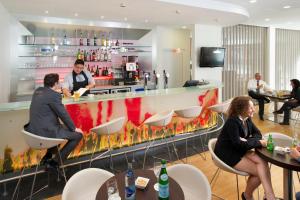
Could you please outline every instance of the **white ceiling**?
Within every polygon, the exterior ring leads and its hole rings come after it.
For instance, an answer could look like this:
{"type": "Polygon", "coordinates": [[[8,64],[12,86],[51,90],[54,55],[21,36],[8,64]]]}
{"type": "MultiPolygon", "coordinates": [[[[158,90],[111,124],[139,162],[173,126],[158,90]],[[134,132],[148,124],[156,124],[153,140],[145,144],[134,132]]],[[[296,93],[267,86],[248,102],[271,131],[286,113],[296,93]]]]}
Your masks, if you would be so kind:
{"type": "Polygon", "coordinates": [[[120,22],[130,24],[128,23],[147,24],[145,25],[156,24],[186,26],[199,23],[207,24],[226,25],[239,23],[245,21],[248,17],[248,12],[240,6],[213,0],[127,0],[45,0],[0,0],[0,1],[7,10],[21,19],[31,18],[37,20],[43,20],[49,22],[55,18],[57,20],[65,19],[72,20],[72,23],[77,20],[87,20],[94,24],[100,21],[120,22]],[[125,8],[120,7],[121,2],[125,4],[125,8]],[[45,14],[45,10],[50,13],[45,14]],[[76,12],[78,16],[73,16],[76,12]],[[104,15],[104,19],[100,18],[104,15]],[[127,21],[123,20],[127,17],[127,21]],[[148,19],[148,23],[144,22],[148,19]]]}
{"type": "Polygon", "coordinates": [[[83,0],[0,0],[0,1],[7,10],[22,20],[38,21],[74,24],[74,23],[96,25],[100,25],[110,26],[105,22],[111,22],[111,26],[128,27],[136,27],[141,26],[148,27],[159,24],[166,25],[187,26],[193,24],[231,25],[240,23],[264,26],[272,26],[286,28],[300,29],[300,0],[256,0],[256,3],[250,3],[249,0],[83,0]],[[290,9],[283,9],[284,5],[291,5],[290,9]],[[125,4],[125,8],[120,7],[121,2],[125,4]],[[76,12],[79,16],[73,16],[76,12]],[[264,21],[267,17],[270,21],[264,21]],[[123,18],[127,18],[126,22],[123,18]],[[145,20],[149,21],[146,24],[145,20]],[[47,15],[45,11],[49,12],[47,15]]]}

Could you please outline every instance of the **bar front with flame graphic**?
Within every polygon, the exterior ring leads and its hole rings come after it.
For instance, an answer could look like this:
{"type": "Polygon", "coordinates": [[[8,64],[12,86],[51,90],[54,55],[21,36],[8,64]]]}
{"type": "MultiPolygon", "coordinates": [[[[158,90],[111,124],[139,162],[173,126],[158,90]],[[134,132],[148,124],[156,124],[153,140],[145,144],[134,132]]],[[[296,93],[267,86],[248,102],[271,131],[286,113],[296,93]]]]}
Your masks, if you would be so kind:
{"type": "MultiPolygon", "coordinates": [[[[218,103],[218,88],[204,90],[200,89],[188,91],[189,92],[167,95],[158,95],[139,97],[122,98],[110,100],[98,100],[88,101],[66,104],[65,106],[76,126],[84,131],[84,136],[82,140],[69,156],[69,159],[93,153],[91,152],[96,145],[96,152],[105,151],[108,147],[107,136],[98,136],[89,129],[118,117],[125,117],[126,121],[121,131],[113,134],[111,137],[111,144],[113,148],[121,148],[125,146],[131,146],[152,140],[161,139],[163,132],[162,127],[150,127],[144,124],[144,120],[157,113],[169,110],[181,109],[186,107],[198,105],[202,106],[201,114],[197,118],[190,120],[183,119],[174,114],[171,123],[165,129],[169,136],[197,130],[211,128],[217,124],[217,114],[207,109],[210,106],[218,103]]],[[[29,148],[26,144],[22,136],[21,131],[23,126],[28,120],[28,108],[24,109],[12,110],[4,112],[0,112],[1,127],[0,156],[0,172],[4,174],[18,170],[24,167],[30,167],[36,164],[42,158],[45,151],[40,152],[29,148]]]]}

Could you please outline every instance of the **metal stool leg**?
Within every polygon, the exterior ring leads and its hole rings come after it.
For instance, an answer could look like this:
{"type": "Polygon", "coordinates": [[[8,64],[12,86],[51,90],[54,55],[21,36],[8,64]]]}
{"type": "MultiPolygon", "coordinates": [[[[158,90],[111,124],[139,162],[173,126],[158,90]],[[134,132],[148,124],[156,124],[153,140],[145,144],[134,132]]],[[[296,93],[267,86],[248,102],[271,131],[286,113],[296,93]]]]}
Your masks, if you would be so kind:
{"type": "Polygon", "coordinates": [[[240,199],[239,188],[238,175],[236,175],[237,191],[238,200],[240,199]]]}
{"type": "MultiPolygon", "coordinates": [[[[175,141],[173,137],[175,137],[174,135],[172,138],[172,143],[175,154],[177,158],[177,160],[180,160],[178,153],[178,151],[176,147],[175,141]]],[[[183,161],[183,163],[184,163],[184,162],[183,161]]]]}
{"type": "MultiPolygon", "coordinates": [[[[14,200],[15,195],[19,188],[19,185],[21,181],[25,168],[24,166],[21,172],[20,178],[19,178],[16,186],[12,197],[12,200],[14,200]]],[[[16,200],[18,198],[17,196],[16,200]]],[[[6,188],[6,185],[5,186],[6,188]]]]}
{"type": "Polygon", "coordinates": [[[65,171],[63,164],[63,163],[59,149],[59,146],[57,146],[58,153],[60,161],[61,167],[62,169],[65,182],[66,184],[67,182],[65,171]]]}
{"type": "Polygon", "coordinates": [[[29,199],[31,200],[33,195],[33,191],[34,189],[35,183],[37,172],[39,166],[39,162],[36,167],[34,176],[33,183],[31,189],[31,191],[29,199]]]}

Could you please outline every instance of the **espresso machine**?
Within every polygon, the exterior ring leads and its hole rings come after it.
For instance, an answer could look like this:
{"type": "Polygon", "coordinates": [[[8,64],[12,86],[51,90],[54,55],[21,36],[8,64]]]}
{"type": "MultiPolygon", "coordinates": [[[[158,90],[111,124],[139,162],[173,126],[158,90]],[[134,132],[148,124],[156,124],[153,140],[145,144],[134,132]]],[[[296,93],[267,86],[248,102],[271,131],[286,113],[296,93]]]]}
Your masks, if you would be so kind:
{"type": "Polygon", "coordinates": [[[138,77],[137,61],[138,56],[123,56],[122,63],[123,67],[123,71],[124,85],[134,85],[136,84],[136,80],[138,77]]]}

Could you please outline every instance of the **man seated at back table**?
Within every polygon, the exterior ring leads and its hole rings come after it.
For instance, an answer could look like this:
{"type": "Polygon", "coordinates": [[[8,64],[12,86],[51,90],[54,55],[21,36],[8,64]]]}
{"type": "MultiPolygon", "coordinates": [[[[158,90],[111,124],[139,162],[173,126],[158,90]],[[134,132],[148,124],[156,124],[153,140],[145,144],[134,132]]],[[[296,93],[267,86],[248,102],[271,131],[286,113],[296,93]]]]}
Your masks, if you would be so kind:
{"type": "Polygon", "coordinates": [[[271,92],[272,90],[266,83],[265,81],[261,80],[261,75],[260,73],[256,73],[255,75],[255,79],[252,79],[248,81],[248,95],[254,99],[255,99],[258,101],[259,107],[259,116],[260,120],[264,120],[263,116],[264,114],[264,104],[265,100],[268,104],[271,101],[260,93],[267,92],[271,92]]]}

